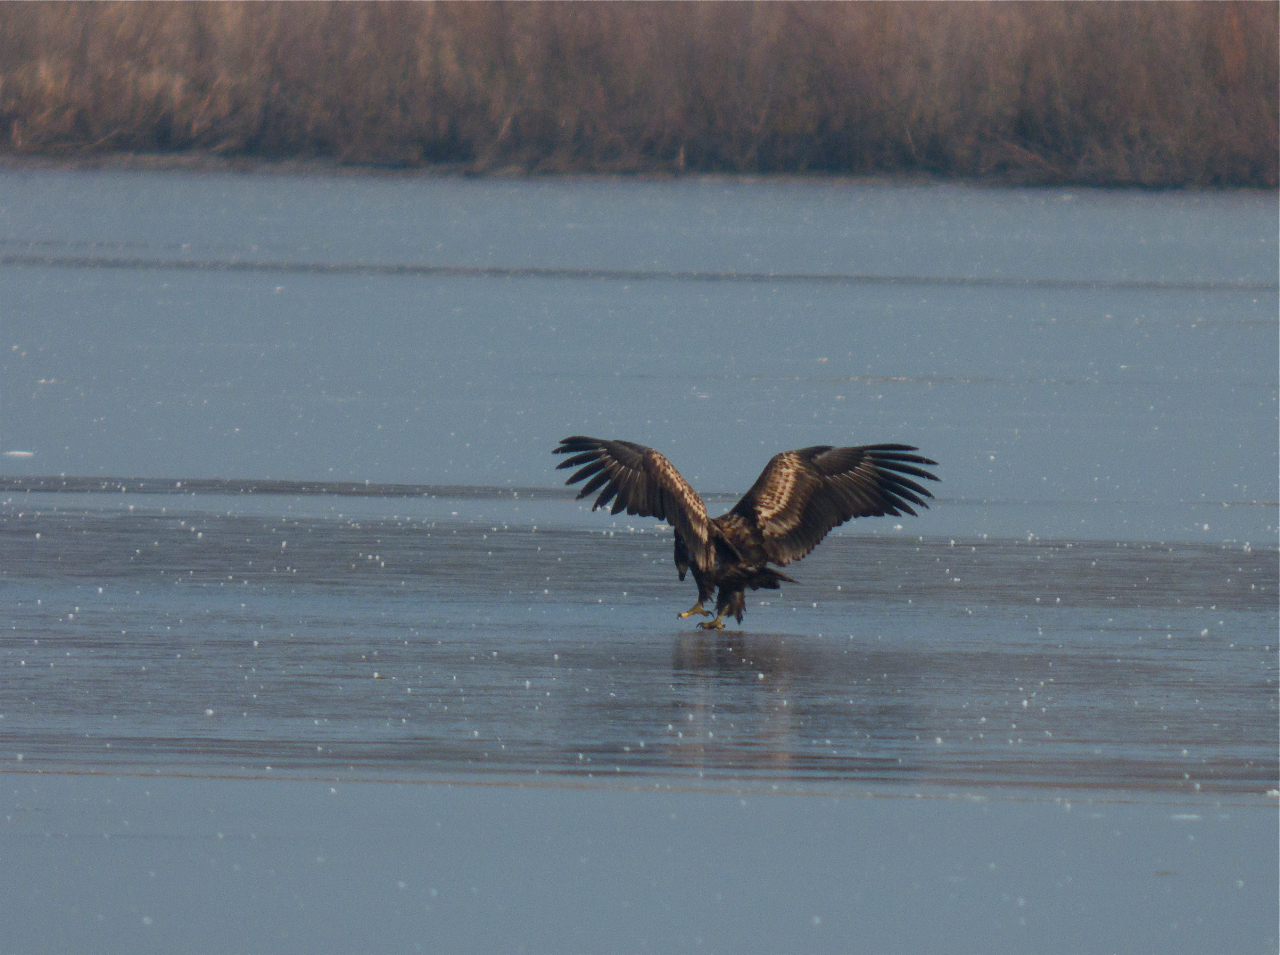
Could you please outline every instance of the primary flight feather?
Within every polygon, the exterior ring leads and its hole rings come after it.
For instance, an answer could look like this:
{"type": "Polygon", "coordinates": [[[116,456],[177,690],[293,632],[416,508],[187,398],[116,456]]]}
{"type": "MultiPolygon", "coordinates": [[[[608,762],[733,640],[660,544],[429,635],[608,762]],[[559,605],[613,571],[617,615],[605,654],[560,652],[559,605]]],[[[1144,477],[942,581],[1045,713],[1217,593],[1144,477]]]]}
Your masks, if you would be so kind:
{"type": "Polygon", "coordinates": [[[565,483],[572,485],[585,480],[579,499],[600,491],[591,509],[610,506],[611,511],[665,520],[675,531],[675,561],[681,581],[691,569],[698,588],[698,603],[679,616],[711,615],[702,605],[716,593],[716,619],[698,625],[708,629],[723,629],[726,615],[742,621],[746,589],[776,589],[791,577],[766,565],[785,566],[806,556],[835,527],[856,517],[917,514],[912,505],[927,509],[931,493],[914,479],[939,480],[922,466],[936,466],[936,462],[915,454],[914,446],[887,444],[841,448],[818,446],[779,453],[772,458],[752,487],[728,513],[711,519],[702,500],[663,454],[632,442],[576,436],[563,439],[553,453],[571,455],[556,468],[578,468],[565,483]]]}

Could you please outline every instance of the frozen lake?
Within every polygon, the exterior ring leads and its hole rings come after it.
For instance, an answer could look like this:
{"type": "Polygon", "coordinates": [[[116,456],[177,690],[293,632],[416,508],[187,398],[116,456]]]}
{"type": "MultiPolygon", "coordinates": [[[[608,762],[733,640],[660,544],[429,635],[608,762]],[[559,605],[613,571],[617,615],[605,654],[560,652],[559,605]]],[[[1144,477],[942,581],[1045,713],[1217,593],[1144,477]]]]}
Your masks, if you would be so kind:
{"type": "Polygon", "coordinates": [[[918,533],[1092,539],[1275,542],[1277,498],[1277,202],[1274,194],[1150,193],[768,182],[500,181],[0,170],[0,335],[0,451],[30,451],[31,457],[1,457],[5,474],[333,480],[436,484],[544,486],[554,482],[547,450],[568,433],[621,437],[658,447],[702,491],[743,492],[774,451],[815,444],[910,443],[942,463],[945,501],[918,533]]]}
{"type": "Polygon", "coordinates": [[[842,536],[830,539],[792,572],[800,582],[753,595],[740,633],[709,634],[674,616],[692,601],[692,583],[678,584],[671,564],[672,534],[648,521],[603,518],[572,502],[271,497],[23,494],[0,513],[0,577],[6,592],[1,696],[6,760],[84,768],[201,766],[217,772],[322,771],[347,778],[517,772],[802,786],[826,782],[1122,788],[1174,793],[1259,794],[1276,776],[1277,555],[1275,549],[1214,545],[842,536]],[[333,505],[363,508],[365,516],[318,513],[333,505]]]}
{"type": "Polygon", "coordinates": [[[1275,194],[1158,194],[807,182],[488,181],[4,169],[0,184],[0,855],[15,861],[0,878],[0,949],[313,951],[328,944],[373,950],[1062,950],[1275,950],[1278,606],[1277,205],[1275,194]],[[720,513],[778,450],[818,443],[910,442],[940,463],[936,505],[916,518],[854,521],[790,571],[799,583],[750,595],[741,631],[707,635],[675,617],[695,596],[671,566],[671,532],[652,521],[594,513],[558,492],[551,446],[572,432],[632,439],[662,449],[720,513]],[[265,482],[356,482],[345,494],[234,492],[265,482]],[[96,492],[27,490],[58,476],[104,479],[96,492]]]}

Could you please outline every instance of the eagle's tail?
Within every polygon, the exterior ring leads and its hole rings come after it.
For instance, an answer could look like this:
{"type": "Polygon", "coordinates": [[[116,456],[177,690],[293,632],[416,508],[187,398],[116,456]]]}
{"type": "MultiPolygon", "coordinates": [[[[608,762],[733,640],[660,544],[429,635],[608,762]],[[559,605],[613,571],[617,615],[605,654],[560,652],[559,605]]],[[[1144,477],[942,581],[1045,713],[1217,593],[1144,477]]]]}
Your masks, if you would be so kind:
{"type": "Polygon", "coordinates": [[[782,572],[766,566],[754,570],[746,585],[752,589],[780,589],[781,582],[796,582],[793,578],[782,572]]]}

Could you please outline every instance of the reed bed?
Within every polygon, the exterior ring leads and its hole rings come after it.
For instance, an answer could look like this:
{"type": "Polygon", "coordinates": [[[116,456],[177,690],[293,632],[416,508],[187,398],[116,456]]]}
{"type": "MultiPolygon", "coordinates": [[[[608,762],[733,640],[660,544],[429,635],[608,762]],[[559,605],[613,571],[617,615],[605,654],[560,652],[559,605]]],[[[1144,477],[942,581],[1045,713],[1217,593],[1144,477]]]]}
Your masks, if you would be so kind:
{"type": "Polygon", "coordinates": [[[116,153],[211,154],[229,157],[303,158],[398,167],[438,166],[465,171],[789,174],[921,174],[1023,181],[1158,186],[1277,186],[1279,7],[1273,3],[666,3],[445,3],[10,3],[0,18],[0,153],[82,157],[116,153]]]}

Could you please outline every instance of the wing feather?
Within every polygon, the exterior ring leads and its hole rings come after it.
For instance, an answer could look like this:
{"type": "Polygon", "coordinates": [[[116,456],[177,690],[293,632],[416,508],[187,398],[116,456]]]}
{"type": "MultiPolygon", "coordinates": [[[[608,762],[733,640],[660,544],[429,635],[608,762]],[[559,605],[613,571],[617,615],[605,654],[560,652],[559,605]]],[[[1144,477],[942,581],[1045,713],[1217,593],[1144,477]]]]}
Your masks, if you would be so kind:
{"type": "Polygon", "coordinates": [[[775,454],[753,486],[731,511],[756,529],[768,559],[782,566],[806,556],[835,527],[856,517],[915,514],[912,504],[925,509],[931,493],[910,477],[938,480],[922,466],[936,466],[936,462],[913,453],[917,448],[905,445],[889,444],[846,448],[819,446],[775,454]]]}
{"type": "Polygon", "coordinates": [[[578,453],[557,465],[561,468],[575,467],[589,463],[594,463],[599,468],[597,456],[592,452],[578,453]]]}
{"type": "MultiPolygon", "coordinates": [[[[593,493],[601,487],[609,480],[608,472],[600,471],[584,485],[579,496],[582,497],[588,496],[593,493]]],[[[584,473],[580,471],[570,478],[568,483],[583,479],[584,473]]]]}
{"type": "Polygon", "coordinates": [[[571,455],[557,465],[557,469],[582,466],[565,482],[570,485],[589,478],[577,496],[581,499],[603,487],[592,509],[604,507],[613,502],[610,513],[617,514],[624,510],[629,514],[654,517],[667,522],[680,534],[694,564],[708,572],[714,564],[714,554],[710,542],[710,523],[703,501],[665,457],[652,449],[632,442],[603,440],[582,436],[572,436],[561,441],[554,453],[571,455]]]}
{"type": "Polygon", "coordinates": [[[611,483],[606,486],[597,499],[593,504],[592,509],[609,507],[617,495],[619,490],[616,484],[611,483]]]}

